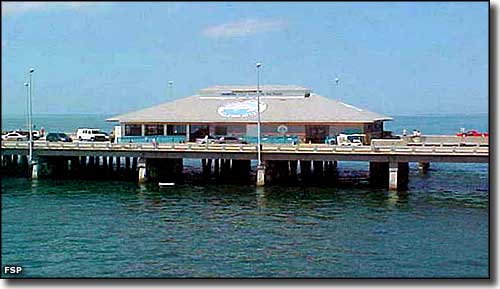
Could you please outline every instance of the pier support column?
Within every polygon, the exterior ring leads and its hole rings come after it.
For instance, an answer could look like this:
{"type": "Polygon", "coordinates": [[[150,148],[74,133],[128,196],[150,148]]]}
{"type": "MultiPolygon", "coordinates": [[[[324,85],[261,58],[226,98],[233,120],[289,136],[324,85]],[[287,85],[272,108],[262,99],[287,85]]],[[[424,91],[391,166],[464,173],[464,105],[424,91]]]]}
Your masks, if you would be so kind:
{"type": "Polygon", "coordinates": [[[128,173],[130,171],[131,167],[131,162],[130,157],[125,157],[125,169],[128,173]]]}
{"type": "Polygon", "coordinates": [[[398,163],[394,162],[390,162],[389,165],[389,189],[392,190],[397,190],[398,186],[397,187],[398,181],[398,163]]]}
{"type": "MultiPolygon", "coordinates": [[[[38,159],[34,159],[32,160],[31,171],[31,178],[34,179],[38,179],[39,177],[40,165],[40,161],[38,159]]],[[[28,167],[29,169],[29,164],[28,167]]]]}
{"type": "Polygon", "coordinates": [[[408,180],[408,171],[409,171],[407,162],[401,163],[394,162],[390,162],[389,165],[389,189],[392,190],[400,190],[405,189],[407,188],[408,180]]]}
{"type": "Polygon", "coordinates": [[[18,155],[13,155],[12,158],[13,171],[14,171],[16,175],[17,175],[19,171],[18,172],[19,168],[19,164],[18,155]]]}
{"type": "Polygon", "coordinates": [[[230,177],[231,175],[231,159],[226,159],[225,158],[223,167],[224,177],[230,177]]]}
{"type": "Polygon", "coordinates": [[[319,182],[322,180],[324,168],[323,167],[323,161],[313,161],[313,170],[314,168],[313,174],[316,181],[319,182]]]}
{"type": "Polygon", "coordinates": [[[22,155],[21,158],[21,166],[24,177],[25,176],[29,177],[30,173],[30,166],[28,161],[28,157],[24,155],[22,155]]]}
{"type": "Polygon", "coordinates": [[[389,176],[389,163],[387,162],[370,162],[369,175],[370,185],[377,188],[387,188],[388,184],[389,176]]]}
{"type": "Polygon", "coordinates": [[[221,159],[214,159],[214,174],[217,179],[219,176],[220,160],[221,159]]]}
{"type": "Polygon", "coordinates": [[[310,181],[311,169],[311,161],[307,160],[300,160],[300,164],[301,178],[302,182],[306,182],[310,181]]]}
{"type": "Polygon", "coordinates": [[[289,179],[289,161],[283,160],[285,161],[282,160],[278,161],[274,161],[276,162],[275,167],[276,171],[274,172],[276,173],[275,176],[276,180],[280,183],[287,183],[289,179]]]}
{"type": "Polygon", "coordinates": [[[419,162],[418,164],[418,168],[420,172],[424,173],[428,173],[426,172],[428,171],[430,167],[430,163],[428,162],[419,162]]]}
{"type": "Polygon", "coordinates": [[[135,172],[136,172],[137,168],[137,159],[138,158],[134,157],[132,159],[132,171],[135,172]]]}
{"type": "MultiPolygon", "coordinates": [[[[143,183],[146,182],[147,178],[146,163],[146,159],[142,158],[139,158],[138,163],[138,170],[139,168],[138,177],[138,181],[139,183],[143,183]]],[[[117,164],[119,164],[118,162],[119,158],[117,158],[117,164]]]]}
{"type": "Polygon", "coordinates": [[[114,166],[113,161],[114,157],[112,156],[110,156],[108,160],[108,169],[110,174],[112,175],[112,174],[114,170],[114,166]]]}
{"type": "Polygon", "coordinates": [[[265,185],[265,165],[263,164],[259,166],[257,166],[257,178],[256,183],[257,187],[261,187],[265,185]]]}
{"type": "MultiPolygon", "coordinates": [[[[121,157],[116,157],[116,171],[117,173],[121,172],[121,157]]],[[[145,159],[144,162],[145,164],[145,159]]]]}
{"type": "Polygon", "coordinates": [[[290,162],[289,160],[290,174],[290,179],[295,182],[297,181],[297,171],[298,161],[291,160],[290,162]]]}

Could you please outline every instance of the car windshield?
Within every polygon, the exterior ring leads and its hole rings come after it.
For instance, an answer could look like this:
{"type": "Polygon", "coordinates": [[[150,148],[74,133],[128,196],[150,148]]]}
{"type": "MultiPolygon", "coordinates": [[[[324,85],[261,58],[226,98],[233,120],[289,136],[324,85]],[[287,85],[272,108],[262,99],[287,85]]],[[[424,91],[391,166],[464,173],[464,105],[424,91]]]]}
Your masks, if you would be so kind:
{"type": "Polygon", "coordinates": [[[101,133],[100,130],[91,130],[91,133],[94,134],[100,134],[101,133]]]}
{"type": "Polygon", "coordinates": [[[63,138],[67,137],[67,135],[63,133],[59,133],[58,136],[59,137],[63,138]]]}

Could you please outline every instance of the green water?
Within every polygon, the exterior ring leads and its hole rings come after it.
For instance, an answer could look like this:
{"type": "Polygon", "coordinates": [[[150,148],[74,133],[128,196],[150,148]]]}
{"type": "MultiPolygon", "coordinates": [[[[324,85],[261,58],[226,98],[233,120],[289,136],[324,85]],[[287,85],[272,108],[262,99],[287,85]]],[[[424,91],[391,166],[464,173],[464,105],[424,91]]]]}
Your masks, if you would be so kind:
{"type": "MultiPolygon", "coordinates": [[[[489,277],[489,189],[488,164],[445,164],[433,163],[428,174],[422,174],[411,163],[409,189],[405,194],[372,189],[361,185],[350,187],[266,187],[260,190],[253,186],[184,184],[162,190],[155,185],[139,186],[133,181],[28,180],[23,178],[2,177],[2,265],[23,265],[23,273],[20,277],[353,277],[489,277]]],[[[417,118],[397,125],[413,129],[417,121],[422,131],[438,131],[439,122],[417,118]]],[[[339,162],[340,173],[368,170],[368,164],[339,162]]],[[[485,130],[484,117],[465,123],[468,127],[485,130]]],[[[459,127],[463,118],[445,118],[446,127],[459,127]]],[[[195,163],[186,162],[186,170],[196,172],[195,163]]]]}

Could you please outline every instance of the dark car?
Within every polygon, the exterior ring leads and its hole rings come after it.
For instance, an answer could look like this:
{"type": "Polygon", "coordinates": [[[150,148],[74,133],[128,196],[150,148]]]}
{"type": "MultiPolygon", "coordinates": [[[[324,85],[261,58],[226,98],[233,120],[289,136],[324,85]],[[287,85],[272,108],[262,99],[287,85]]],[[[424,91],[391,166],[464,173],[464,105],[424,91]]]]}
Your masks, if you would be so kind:
{"type": "Polygon", "coordinates": [[[223,136],[218,139],[217,143],[222,144],[247,144],[247,142],[242,140],[242,139],[235,137],[227,136],[223,136]]]}
{"type": "Polygon", "coordinates": [[[72,142],[72,140],[67,134],[63,133],[48,133],[46,137],[46,141],[51,142],[72,142]]]}

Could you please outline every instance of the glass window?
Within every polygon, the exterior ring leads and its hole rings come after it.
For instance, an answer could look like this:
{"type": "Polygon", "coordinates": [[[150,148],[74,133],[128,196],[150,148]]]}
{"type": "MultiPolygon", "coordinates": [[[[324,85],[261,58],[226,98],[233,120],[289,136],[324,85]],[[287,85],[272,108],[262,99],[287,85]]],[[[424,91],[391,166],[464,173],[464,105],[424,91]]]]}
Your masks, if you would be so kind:
{"type": "Polygon", "coordinates": [[[149,125],[145,125],[145,134],[146,136],[157,135],[163,135],[163,125],[161,124],[147,124],[149,125]]]}
{"type": "Polygon", "coordinates": [[[219,135],[223,136],[227,135],[228,127],[226,126],[215,126],[215,135],[219,135]]]}
{"type": "Polygon", "coordinates": [[[167,125],[167,135],[186,135],[186,125],[167,125]]]}
{"type": "Polygon", "coordinates": [[[126,124],[125,127],[125,136],[140,136],[142,135],[141,130],[141,125],[139,124],[126,124]]]}

